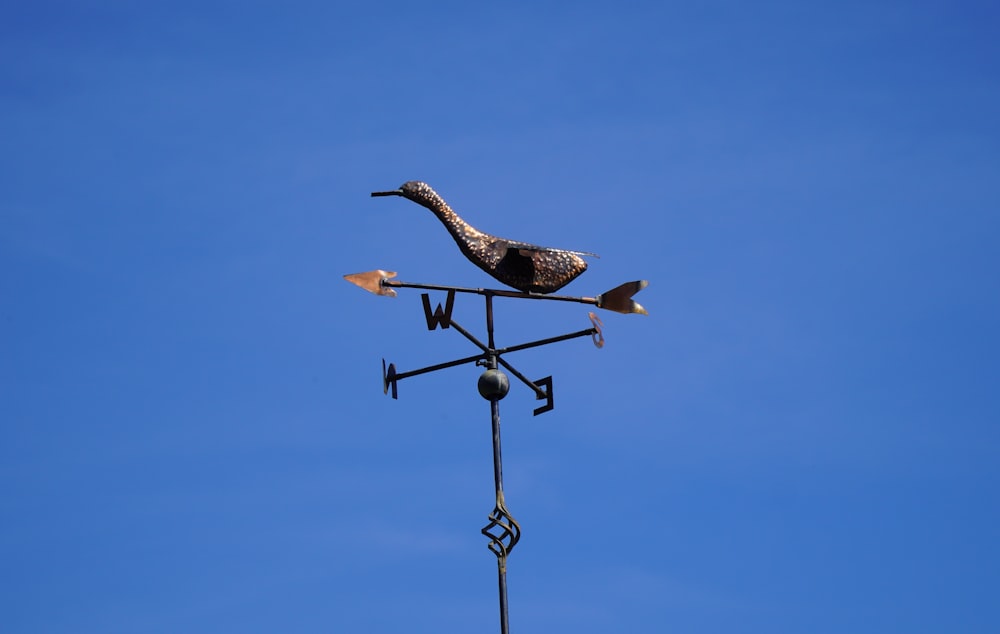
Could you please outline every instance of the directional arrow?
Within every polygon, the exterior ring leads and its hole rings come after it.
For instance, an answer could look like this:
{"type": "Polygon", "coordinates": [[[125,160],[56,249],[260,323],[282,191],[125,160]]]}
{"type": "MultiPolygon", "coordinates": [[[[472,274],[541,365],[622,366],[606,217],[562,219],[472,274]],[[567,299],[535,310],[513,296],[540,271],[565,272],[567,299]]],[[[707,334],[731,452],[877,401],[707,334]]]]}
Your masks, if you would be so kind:
{"type": "Polygon", "coordinates": [[[630,298],[649,285],[647,280],[640,280],[624,283],[615,288],[594,297],[580,297],[557,295],[545,295],[497,289],[468,288],[412,283],[393,280],[397,273],[383,270],[375,270],[367,272],[345,275],[344,279],[374,294],[392,297],[396,296],[395,288],[412,288],[467,293],[489,296],[574,302],[593,305],[599,308],[623,314],[648,314],[645,308],[630,298]]]}

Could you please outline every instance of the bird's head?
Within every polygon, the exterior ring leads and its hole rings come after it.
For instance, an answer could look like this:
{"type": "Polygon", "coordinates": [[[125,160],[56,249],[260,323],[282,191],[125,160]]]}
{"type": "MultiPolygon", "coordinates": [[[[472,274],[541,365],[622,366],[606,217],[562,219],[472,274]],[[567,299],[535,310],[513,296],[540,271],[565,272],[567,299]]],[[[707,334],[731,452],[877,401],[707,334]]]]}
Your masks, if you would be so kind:
{"type": "Polygon", "coordinates": [[[380,192],[372,192],[371,197],[384,196],[400,196],[408,199],[432,210],[445,204],[442,198],[426,183],[419,181],[408,181],[395,190],[380,192]]]}

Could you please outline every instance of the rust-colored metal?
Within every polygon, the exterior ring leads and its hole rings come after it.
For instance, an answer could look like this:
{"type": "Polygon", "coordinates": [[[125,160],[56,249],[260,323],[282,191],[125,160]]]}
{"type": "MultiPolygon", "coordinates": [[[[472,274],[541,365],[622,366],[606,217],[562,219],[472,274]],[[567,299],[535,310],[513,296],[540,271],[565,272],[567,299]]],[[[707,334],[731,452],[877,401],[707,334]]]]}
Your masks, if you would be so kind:
{"type": "Polygon", "coordinates": [[[398,273],[381,270],[376,270],[368,272],[344,275],[344,279],[372,293],[384,296],[394,297],[398,294],[389,285],[385,284],[389,279],[395,277],[398,273]]]}
{"type": "Polygon", "coordinates": [[[604,338],[602,332],[603,323],[597,315],[592,312],[587,312],[593,326],[593,330],[595,331],[592,336],[593,341],[596,347],[600,349],[604,346],[604,338]]]}
{"type": "Polygon", "coordinates": [[[466,222],[427,184],[419,181],[409,181],[396,190],[377,192],[372,192],[372,197],[397,196],[403,197],[429,209],[444,225],[467,259],[502,283],[524,292],[549,294],[569,283],[587,269],[587,264],[581,256],[597,257],[594,253],[546,247],[524,242],[505,239],[479,231],[466,222]]]}
{"type": "Polygon", "coordinates": [[[646,309],[630,298],[649,285],[647,280],[639,280],[626,283],[597,296],[595,303],[596,307],[624,314],[639,314],[648,315],[646,309]]]}

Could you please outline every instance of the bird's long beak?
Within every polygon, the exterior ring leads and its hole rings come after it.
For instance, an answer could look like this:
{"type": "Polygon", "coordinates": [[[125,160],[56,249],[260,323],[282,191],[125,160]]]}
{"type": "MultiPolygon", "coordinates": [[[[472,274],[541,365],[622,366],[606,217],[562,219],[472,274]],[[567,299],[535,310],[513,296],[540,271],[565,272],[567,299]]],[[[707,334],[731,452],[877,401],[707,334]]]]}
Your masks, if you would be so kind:
{"type": "Polygon", "coordinates": [[[403,196],[402,190],[397,189],[397,190],[378,192],[372,192],[370,197],[394,196],[403,196]]]}

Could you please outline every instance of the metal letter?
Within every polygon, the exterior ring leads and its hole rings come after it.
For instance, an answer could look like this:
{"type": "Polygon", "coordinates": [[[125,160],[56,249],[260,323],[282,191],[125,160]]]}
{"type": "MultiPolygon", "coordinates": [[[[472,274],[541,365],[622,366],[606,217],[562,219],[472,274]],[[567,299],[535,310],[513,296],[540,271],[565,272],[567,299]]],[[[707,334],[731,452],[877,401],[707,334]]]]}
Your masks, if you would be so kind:
{"type": "MultiPolygon", "coordinates": [[[[533,410],[533,414],[536,416],[554,409],[553,394],[552,375],[534,382],[540,387],[544,389],[546,404],[543,406],[533,410]]],[[[536,395],[536,400],[541,400],[542,397],[536,395]]]]}
{"type": "Polygon", "coordinates": [[[383,380],[384,394],[387,394],[391,385],[393,399],[398,399],[397,387],[396,370],[394,364],[389,364],[388,369],[386,367],[385,359],[382,359],[383,380]]]}
{"type": "Polygon", "coordinates": [[[451,317],[454,303],[455,291],[449,289],[444,310],[439,303],[432,314],[431,309],[429,295],[425,293],[421,295],[423,307],[428,328],[428,330],[434,330],[439,324],[443,329],[447,329],[451,324],[451,317]]]}

